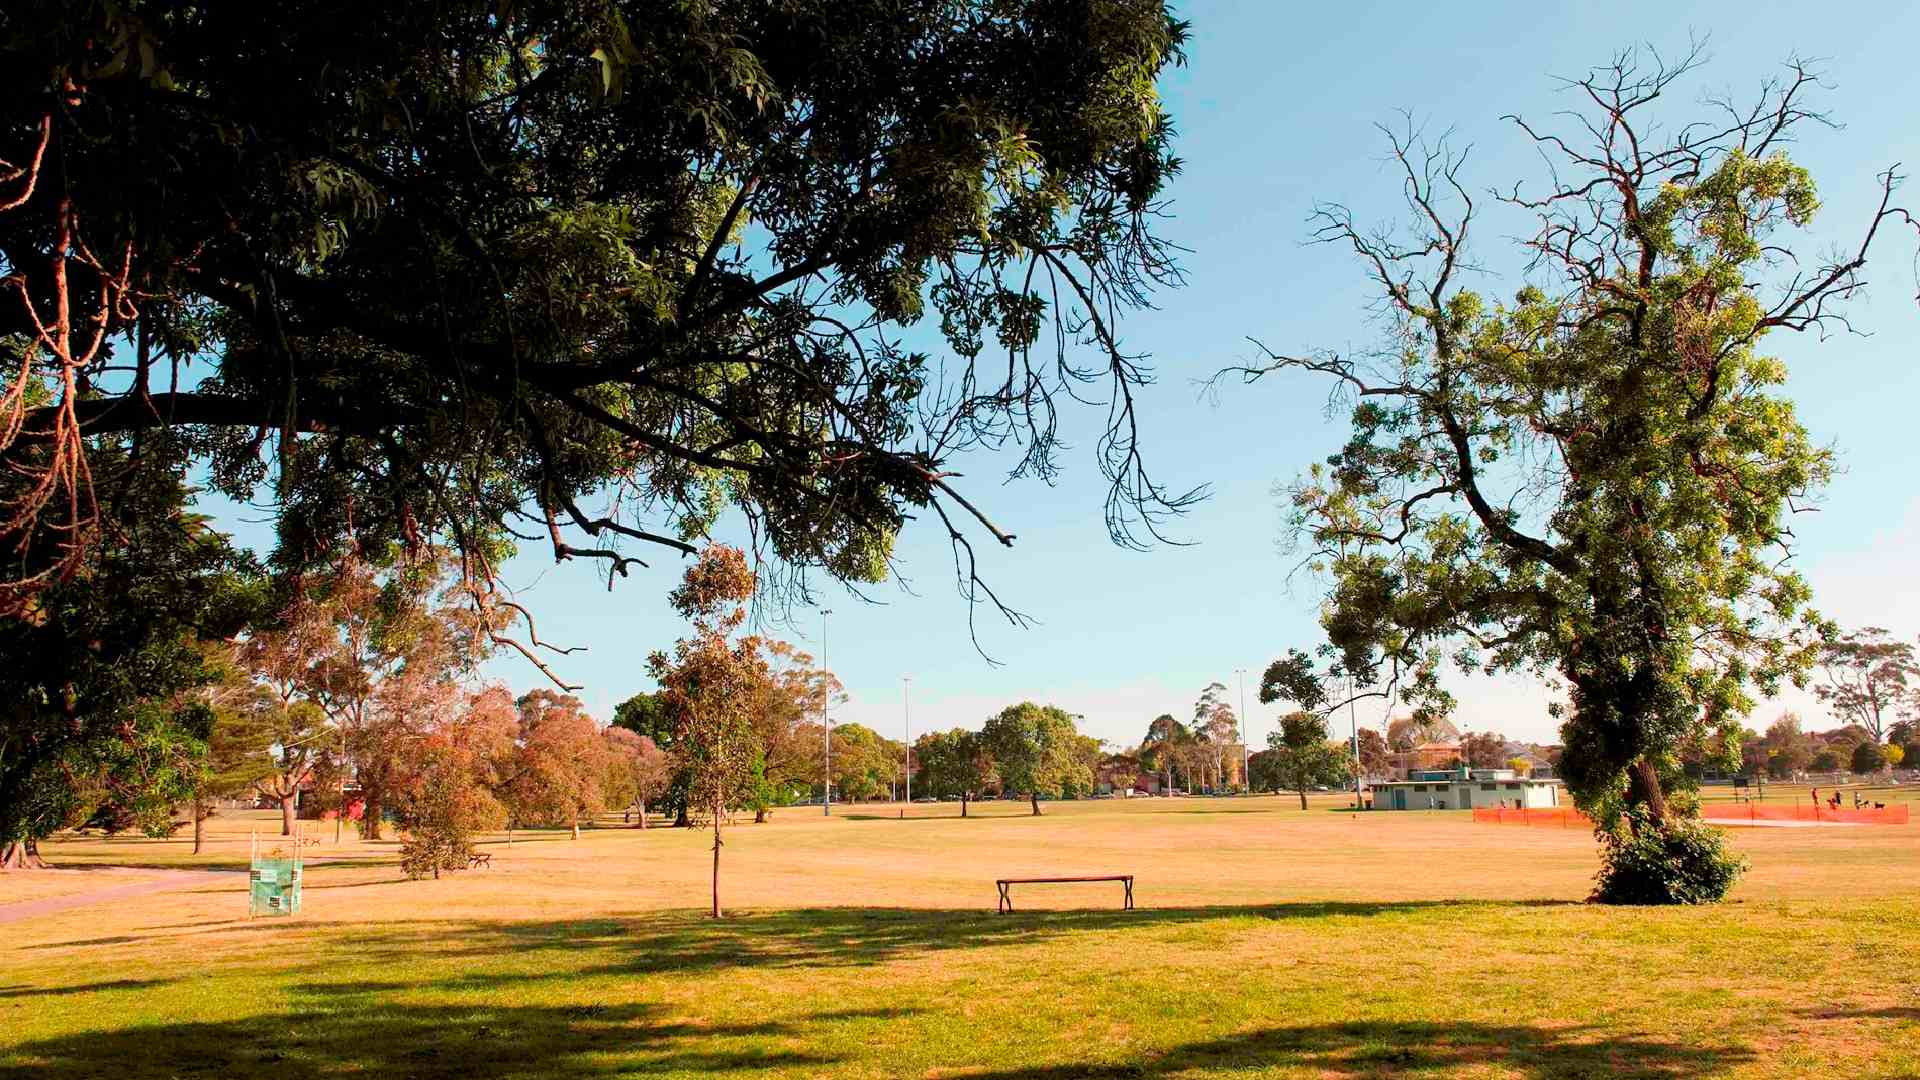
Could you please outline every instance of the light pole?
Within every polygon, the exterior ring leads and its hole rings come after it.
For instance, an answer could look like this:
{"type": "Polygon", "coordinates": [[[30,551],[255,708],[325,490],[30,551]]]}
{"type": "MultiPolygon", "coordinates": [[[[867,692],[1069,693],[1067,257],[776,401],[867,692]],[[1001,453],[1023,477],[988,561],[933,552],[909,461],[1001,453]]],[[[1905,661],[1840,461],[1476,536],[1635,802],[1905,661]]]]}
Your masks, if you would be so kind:
{"type": "Polygon", "coordinates": [[[1244,677],[1246,669],[1240,668],[1236,671],[1239,678],[1240,701],[1241,705],[1240,717],[1241,735],[1243,749],[1243,783],[1250,795],[1252,791],[1250,768],[1250,750],[1244,677]]]}
{"type": "MultiPolygon", "coordinates": [[[[823,816],[831,816],[830,729],[831,722],[829,712],[831,692],[829,684],[823,697],[822,708],[823,736],[823,816]]],[[[831,678],[827,662],[827,617],[832,614],[831,609],[822,609],[821,614],[822,629],[821,656],[822,671],[831,678]]]]}
{"type": "Polygon", "coordinates": [[[904,785],[905,797],[902,814],[904,818],[904,809],[911,804],[911,736],[909,691],[911,675],[902,676],[903,690],[903,726],[906,738],[903,767],[905,779],[904,785]]]}
{"type": "Polygon", "coordinates": [[[1357,718],[1352,676],[1349,672],[1347,676],[1348,701],[1350,717],[1351,744],[1354,763],[1355,789],[1355,806],[1357,810],[1362,804],[1364,770],[1361,765],[1357,736],[1357,718]]]}

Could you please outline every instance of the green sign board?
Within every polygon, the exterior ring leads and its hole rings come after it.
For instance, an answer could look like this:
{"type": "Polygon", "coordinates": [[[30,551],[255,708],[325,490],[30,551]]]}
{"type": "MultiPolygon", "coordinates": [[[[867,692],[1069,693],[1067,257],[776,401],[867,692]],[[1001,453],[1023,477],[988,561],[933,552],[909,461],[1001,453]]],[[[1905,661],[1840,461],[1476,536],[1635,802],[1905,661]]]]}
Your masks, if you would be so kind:
{"type": "Polygon", "coordinates": [[[296,914],[300,908],[302,868],[297,858],[259,858],[253,860],[250,878],[250,915],[278,916],[296,914]]]}

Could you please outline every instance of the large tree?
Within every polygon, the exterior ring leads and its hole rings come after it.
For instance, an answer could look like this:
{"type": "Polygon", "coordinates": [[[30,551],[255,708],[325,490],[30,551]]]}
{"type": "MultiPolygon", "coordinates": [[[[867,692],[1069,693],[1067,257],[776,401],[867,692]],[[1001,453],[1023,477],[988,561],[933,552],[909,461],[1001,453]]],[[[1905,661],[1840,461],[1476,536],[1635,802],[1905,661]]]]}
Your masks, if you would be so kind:
{"type": "MultiPolygon", "coordinates": [[[[166,468],[166,442],[158,439],[137,457],[120,450],[100,456],[97,480],[111,496],[99,527],[103,533],[66,577],[51,575],[18,619],[0,619],[0,841],[0,868],[38,866],[37,842],[57,828],[78,824],[107,802],[150,818],[170,801],[190,797],[210,731],[211,710],[183,697],[214,682],[219,672],[208,644],[230,638],[253,618],[261,601],[253,562],[184,507],[186,493],[166,468]]],[[[0,546],[14,569],[53,566],[66,539],[25,537],[0,523],[0,546]]],[[[0,491],[17,491],[24,477],[0,473],[0,491]]]]}
{"type": "MultiPolygon", "coordinates": [[[[1899,212],[1884,198],[1851,248],[1828,261],[1794,247],[1818,207],[1812,178],[1785,153],[1792,136],[1817,115],[1805,101],[1818,76],[1797,64],[1748,106],[1709,106],[1702,116],[1655,122],[1696,57],[1669,64],[1630,53],[1570,84],[1579,106],[1567,135],[1516,122],[1553,166],[1544,189],[1505,184],[1497,201],[1534,228],[1520,243],[1532,270],[1504,302],[1466,287],[1479,206],[1462,179],[1463,156],[1413,136],[1389,135],[1411,221],[1411,237],[1364,228],[1344,206],[1321,207],[1318,238],[1351,250],[1378,288],[1388,336],[1371,356],[1271,353],[1245,377],[1300,371],[1326,380],[1353,406],[1346,444],[1292,487],[1293,529],[1332,580],[1323,622],[1355,671],[1381,665],[1386,682],[1447,652],[1467,667],[1557,675],[1565,687],[1562,774],[1576,800],[1612,839],[1637,830],[1690,866],[1718,850],[1667,796],[1681,777],[1677,750],[1704,727],[1735,731],[1757,696],[1804,679],[1816,656],[1818,620],[1807,614],[1808,588],[1793,568],[1787,514],[1825,483],[1832,454],[1814,443],[1779,390],[1784,365],[1760,350],[1768,333],[1835,327],[1878,230],[1899,212]]],[[[1733,877],[1703,866],[1698,880],[1718,888],[1733,877]]],[[[1672,896],[1696,899],[1711,891],[1677,885],[1672,896]]]]}
{"type": "Polygon", "coordinates": [[[928,794],[938,797],[957,797],[960,801],[961,817],[969,816],[969,802],[999,779],[993,760],[980,733],[958,728],[945,732],[928,732],[915,742],[914,755],[919,767],[918,772],[928,794]]]}
{"type": "MultiPolygon", "coordinates": [[[[974,572],[973,539],[1012,544],[1014,535],[958,489],[951,463],[972,449],[1010,449],[1014,474],[1049,478],[1060,466],[1059,411],[1099,385],[1106,427],[1095,458],[1111,486],[1107,520],[1116,541],[1139,544],[1182,499],[1153,482],[1142,463],[1133,396],[1151,375],[1119,323],[1179,274],[1156,230],[1164,185],[1179,167],[1156,83],[1187,37],[1162,0],[763,0],[662,5],[648,0],[460,0],[431,4],[22,1],[8,4],[0,37],[0,263],[12,285],[0,309],[0,463],[33,479],[0,508],[81,555],[102,505],[88,481],[86,433],[180,430],[221,491],[275,504],[283,566],[321,560],[350,522],[365,546],[443,542],[461,549],[471,601],[532,660],[532,622],[493,584],[494,538],[539,538],[557,559],[602,559],[612,582],[654,547],[685,553],[729,505],[748,521],[778,580],[803,588],[809,571],[856,583],[884,577],[897,532],[910,517],[934,518],[953,541],[962,591],[991,601],[974,572]],[[906,339],[902,328],[925,320],[938,332],[906,339]]],[[[17,612],[45,575],[8,573],[5,609],[17,612]]]]}
{"type": "Polygon", "coordinates": [[[1192,741],[1191,733],[1170,714],[1161,714],[1150,723],[1140,748],[1140,757],[1143,765],[1162,774],[1163,794],[1169,796],[1173,794],[1173,777],[1176,766],[1184,766],[1187,745],[1192,741]]]}
{"type": "Polygon", "coordinates": [[[1092,771],[1077,751],[1077,734],[1072,716],[1056,706],[1042,706],[1025,701],[1002,710],[987,720],[979,736],[992,756],[1005,790],[1028,794],[1033,816],[1041,815],[1039,800],[1042,795],[1057,798],[1071,790],[1092,790],[1092,771]]]}
{"type": "Polygon", "coordinates": [[[505,801],[516,823],[567,827],[577,841],[580,821],[598,813],[606,804],[605,787],[615,747],[602,738],[599,728],[578,698],[538,688],[515,701],[520,723],[514,773],[505,790],[505,801]]]}
{"type": "Polygon", "coordinates": [[[1821,644],[1819,666],[1823,679],[1814,686],[1815,695],[1830,706],[1842,721],[1858,724],[1867,730],[1875,742],[1883,740],[1892,717],[1911,712],[1915,707],[1914,694],[1920,690],[1920,667],[1913,644],[1892,637],[1886,630],[1874,626],[1857,630],[1830,633],[1821,644]]]}

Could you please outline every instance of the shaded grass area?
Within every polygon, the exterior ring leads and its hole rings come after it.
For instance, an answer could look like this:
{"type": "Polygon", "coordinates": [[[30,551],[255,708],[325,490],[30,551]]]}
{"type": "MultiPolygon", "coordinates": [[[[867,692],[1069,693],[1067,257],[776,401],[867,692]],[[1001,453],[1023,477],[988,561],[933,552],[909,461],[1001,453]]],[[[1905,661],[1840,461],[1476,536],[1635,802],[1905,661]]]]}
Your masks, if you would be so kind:
{"type": "Polygon", "coordinates": [[[151,928],[143,954],[102,979],[97,961],[126,954],[112,937],[62,943],[45,962],[15,966],[0,986],[0,1078],[270,1075],[297,1080],[349,1074],[490,1080],[542,1076],[937,1076],[993,1078],[1449,1075],[1521,1077],[1886,1076],[1912,1072],[1920,1011],[1901,1003],[1915,987],[1881,985],[1888,999],[1807,1003],[1804,980],[1752,969],[1756,953],[1790,965],[1830,951],[1849,935],[1916,914],[1912,905],[1883,905],[1834,922],[1817,911],[1779,905],[1705,911],[1606,909],[1553,901],[1319,902],[996,915],[968,910],[849,908],[752,912],[719,924],[685,912],[568,920],[151,928]]]}

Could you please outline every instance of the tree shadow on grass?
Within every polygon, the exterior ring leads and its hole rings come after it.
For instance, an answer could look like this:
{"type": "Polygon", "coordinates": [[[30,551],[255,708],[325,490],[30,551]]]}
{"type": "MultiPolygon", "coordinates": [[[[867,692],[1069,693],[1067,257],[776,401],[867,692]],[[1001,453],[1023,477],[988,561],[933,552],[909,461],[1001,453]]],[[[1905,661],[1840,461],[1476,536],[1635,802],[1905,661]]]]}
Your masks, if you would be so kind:
{"type": "Polygon", "coordinates": [[[72,1080],[110,1076],[125,1080],[186,1075],[273,1077],[277,1080],[315,1080],[347,1073],[370,1076],[482,1080],[510,1076],[586,1076],[685,1073],[709,1074],[786,1067],[828,1073],[836,1059],[790,1048],[809,1023],[770,1022],[742,1025],[702,1025],[672,1021],[651,1005],[415,1005],[382,998],[378,989],[341,983],[303,988],[319,1001],[287,1014],[223,1022],[185,1022],[79,1034],[16,1045],[0,1071],[4,1080],[72,1080]]]}
{"type": "Polygon", "coordinates": [[[111,991],[146,989],[175,982],[174,978],[151,978],[147,979],[123,979],[50,988],[15,985],[0,986],[0,999],[45,997],[111,991]]]}
{"type": "Polygon", "coordinates": [[[555,922],[466,922],[370,927],[356,937],[355,958],[376,962],[407,962],[425,950],[452,960],[485,960],[546,952],[565,953],[568,962],[535,972],[461,976],[448,985],[611,976],[687,974],[744,967],[766,970],[821,967],[865,967],[947,950],[1032,945],[1088,931],[1129,930],[1238,918],[1305,920],[1328,918],[1396,918],[1430,912],[1454,912],[1460,916],[1573,904],[1557,900],[1499,901],[1313,902],[1250,906],[1221,905],[1123,910],[1027,911],[1001,915],[985,909],[824,908],[743,913],[718,921],[690,912],[660,912],[631,917],[555,922]]]}
{"type": "Polygon", "coordinates": [[[1321,1076],[1386,1076],[1499,1068],[1532,1078],[1592,1077],[1613,1080],[1660,1080],[1716,1074],[1755,1059],[1753,1050],[1731,1043],[1678,1042],[1600,1032],[1596,1029],[1382,1020],[1276,1027],[1183,1044],[1128,1063],[1083,1062],[968,1073],[968,1080],[1112,1080],[1279,1069],[1307,1070],[1321,1076]]]}

